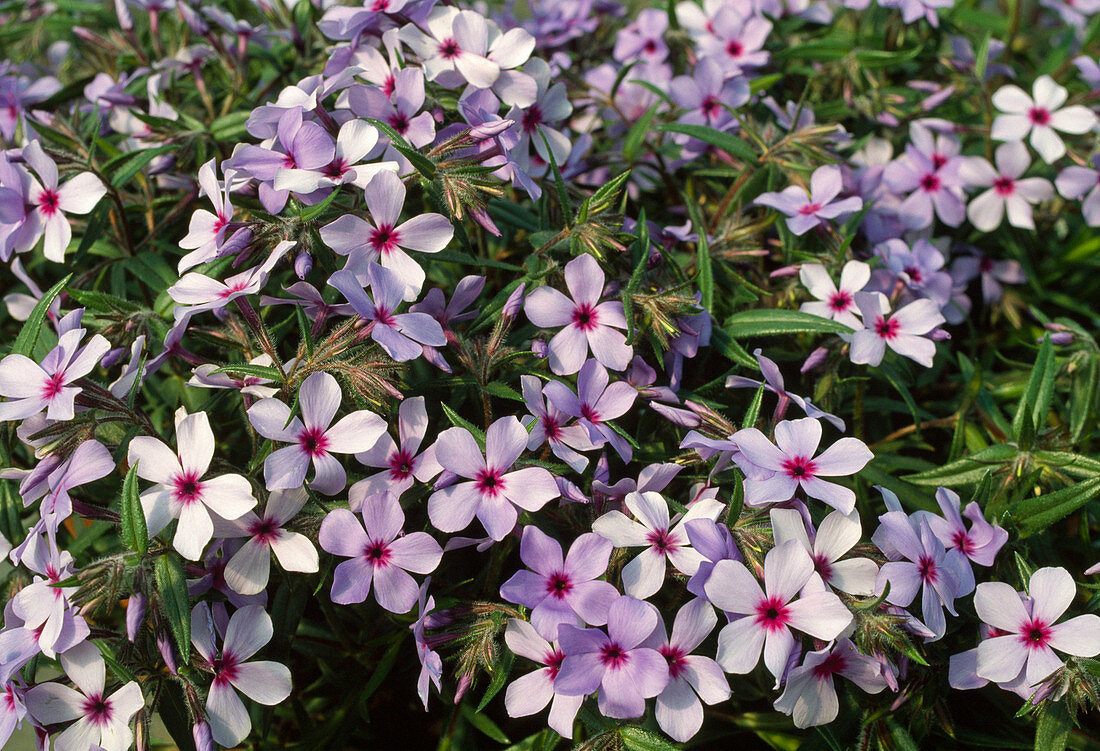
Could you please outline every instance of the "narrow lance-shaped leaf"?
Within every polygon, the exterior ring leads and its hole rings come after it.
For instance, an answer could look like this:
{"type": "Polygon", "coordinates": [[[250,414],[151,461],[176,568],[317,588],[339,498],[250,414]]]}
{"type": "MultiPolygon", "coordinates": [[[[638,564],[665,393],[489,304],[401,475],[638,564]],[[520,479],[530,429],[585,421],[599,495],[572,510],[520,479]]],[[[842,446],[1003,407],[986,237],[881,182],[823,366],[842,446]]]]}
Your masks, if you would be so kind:
{"type": "Polygon", "coordinates": [[[157,558],[154,566],[155,580],[163,606],[165,616],[183,663],[189,663],[191,654],[191,627],[190,604],[185,576],[180,557],[175,552],[169,551],[157,558]]]}
{"type": "Polygon", "coordinates": [[[140,497],[138,489],[137,461],[130,468],[123,482],[120,503],[120,533],[122,540],[127,547],[143,555],[147,553],[148,547],[148,534],[144,512],[140,502],[140,497]]]}

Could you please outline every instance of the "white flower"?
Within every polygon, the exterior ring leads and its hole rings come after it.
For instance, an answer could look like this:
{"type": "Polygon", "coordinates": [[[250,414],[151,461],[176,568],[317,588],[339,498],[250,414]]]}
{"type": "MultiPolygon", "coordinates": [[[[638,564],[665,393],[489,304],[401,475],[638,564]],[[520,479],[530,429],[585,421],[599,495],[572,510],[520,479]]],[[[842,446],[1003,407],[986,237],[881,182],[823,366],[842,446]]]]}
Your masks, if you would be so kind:
{"type": "Polygon", "coordinates": [[[1076,105],[1059,109],[1069,96],[1067,90],[1056,83],[1050,76],[1044,75],[1034,81],[1032,97],[1015,85],[1004,86],[993,95],[992,103],[1001,113],[994,121],[991,135],[994,140],[1005,141],[1022,141],[1030,132],[1030,143],[1048,164],[1066,154],[1065,145],[1056,131],[1073,134],[1084,134],[1096,125],[1096,115],[1085,106],[1076,105]]]}

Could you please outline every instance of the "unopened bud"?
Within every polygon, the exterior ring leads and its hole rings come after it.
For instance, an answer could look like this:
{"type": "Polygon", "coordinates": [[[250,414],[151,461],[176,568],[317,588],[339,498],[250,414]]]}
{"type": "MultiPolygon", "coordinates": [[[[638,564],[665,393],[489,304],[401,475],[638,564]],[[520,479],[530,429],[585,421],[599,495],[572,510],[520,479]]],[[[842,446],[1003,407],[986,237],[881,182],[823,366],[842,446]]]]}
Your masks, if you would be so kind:
{"type": "Polygon", "coordinates": [[[514,319],[518,314],[522,307],[525,295],[526,283],[521,283],[509,296],[502,309],[501,313],[504,318],[508,320],[514,319]]]}
{"type": "Polygon", "coordinates": [[[138,630],[144,617],[146,604],[144,596],[138,593],[134,593],[128,600],[126,612],[126,629],[127,637],[130,642],[134,642],[138,630]]]}
{"type": "Polygon", "coordinates": [[[304,280],[313,268],[313,260],[311,255],[307,252],[302,252],[295,258],[294,265],[294,271],[300,280],[304,280]]]}
{"type": "Polygon", "coordinates": [[[177,675],[177,666],[173,648],[169,640],[166,636],[162,635],[157,637],[157,647],[162,657],[169,672],[173,675],[177,675]]]}
{"type": "Polygon", "coordinates": [[[800,372],[804,374],[819,367],[826,360],[828,353],[828,349],[824,347],[818,347],[809,355],[801,367],[800,372]]]}
{"type": "Polygon", "coordinates": [[[193,727],[193,735],[196,751],[213,751],[214,747],[210,727],[206,722],[199,720],[193,727]]]}

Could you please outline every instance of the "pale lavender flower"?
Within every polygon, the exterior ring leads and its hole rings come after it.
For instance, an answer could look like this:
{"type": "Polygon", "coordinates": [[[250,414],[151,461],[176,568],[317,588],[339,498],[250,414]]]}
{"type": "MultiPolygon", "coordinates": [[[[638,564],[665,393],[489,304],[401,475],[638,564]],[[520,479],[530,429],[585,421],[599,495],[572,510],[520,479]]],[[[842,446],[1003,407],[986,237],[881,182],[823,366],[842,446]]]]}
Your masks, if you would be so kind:
{"type": "Polygon", "coordinates": [[[429,697],[429,682],[435,685],[437,692],[441,690],[442,666],[442,660],[439,654],[430,648],[425,635],[428,620],[435,608],[434,597],[428,596],[427,591],[432,577],[428,577],[419,588],[417,599],[418,611],[417,619],[409,627],[413,634],[418,656],[421,666],[417,684],[417,692],[427,712],[429,697]]]}
{"type": "Polygon", "coordinates": [[[173,450],[155,437],[137,436],[129,444],[128,461],[131,466],[137,465],[137,476],[158,484],[140,494],[149,537],[156,536],[174,517],[179,519],[173,542],[174,548],[189,560],[198,560],[215,532],[211,511],[226,520],[237,519],[256,505],[249,482],[244,477],[234,474],[206,477],[215,450],[215,440],[205,411],[187,415],[181,408],[176,421],[177,451],[173,450]]]}
{"type": "Polygon", "coordinates": [[[677,119],[679,123],[704,125],[720,130],[729,130],[737,122],[729,110],[738,108],[748,101],[750,94],[748,82],[741,76],[728,77],[719,62],[711,57],[705,57],[696,64],[691,76],[679,76],[673,79],[670,92],[674,101],[687,111],[677,119]]]}
{"type": "Polygon", "coordinates": [[[1055,182],[1058,192],[1065,198],[1075,200],[1084,200],[1081,209],[1086,223],[1091,227],[1100,226],[1100,155],[1093,155],[1089,167],[1073,165],[1068,167],[1059,174],[1055,182]]]}
{"type": "Polygon", "coordinates": [[[402,223],[400,219],[406,196],[406,188],[401,179],[393,172],[385,171],[375,175],[366,186],[364,193],[371,222],[347,213],[321,229],[320,234],[325,243],[338,254],[349,256],[347,269],[364,271],[367,264],[376,262],[393,272],[404,286],[403,297],[406,301],[414,301],[419,295],[425,281],[425,273],[419,263],[406,253],[406,249],[427,253],[435,253],[444,249],[453,237],[454,229],[449,220],[441,214],[423,212],[402,223]]]}
{"type": "MultiPolygon", "coordinates": [[[[809,417],[817,419],[824,419],[842,432],[845,428],[845,423],[841,418],[823,411],[807,399],[787,391],[782,374],[775,362],[763,355],[761,349],[757,348],[753,353],[759,365],[764,378],[763,382],[739,376],[728,376],[725,383],[725,388],[759,388],[762,384],[766,390],[776,394],[779,398],[772,420],[780,420],[785,413],[787,404],[793,402],[809,417]]],[[[803,310],[808,305],[813,303],[803,303],[803,310]]]]}
{"type": "Polygon", "coordinates": [[[302,508],[308,497],[303,487],[291,490],[280,490],[272,492],[260,514],[250,511],[230,522],[215,521],[215,531],[219,538],[247,538],[243,545],[229,560],[224,569],[225,582],[233,589],[243,595],[257,594],[266,588],[269,578],[272,552],[284,571],[311,573],[318,571],[318,554],[310,540],[302,534],[285,529],[286,525],[302,508]]]}
{"type": "Polygon", "coordinates": [[[797,540],[790,540],[766,553],[763,568],[764,590],[743,563],[727,560],[717,562],[705,587],[708,600],[717,607],[738,617],[725,626],[719,634],[717,661],[727,673],[746,674],[757,665],[763,652],[765,665],[779,684],[792,654],[797,648],[792,629],[805,633],[817,639],[830,640],[837,638],[852,622],[852,614],[836,595],[823,589],[804,588],[814,574],[814,565],[809,555],[797,540]]]}
{"type": "Polygon", "coordinates": [[[73,556],[67,551],[60,551],[48,537],[32,531],[22,547],[12,551],[11,557],[38,575],[31,583],[23,587],[10,601],[11,614],[14,618],[5,617],[6,633],[13,633],[17,628],[20,632],[11,642],[4,644],[5,652],[13,647],[26,655],[27,659],[39,651],[52,659],[57,653],[83,641],[88,633],[88,626],[68,599],[77,591],[77,587],[61,587],[55,586],[73,574],[73,556]],[[32,647],[29,653],[24,650],[24,646],[32,647]]]}
{"type": "Polygon", "coordinates": [[[438,542],[425,532],[402,533],[405,516],[395,496],[390,493],[379,493],[364,497],[361,504],[362,524],[352,511],[345,509],[337,509],[329,513],[322,523],[318,538],[322,548],[332,554],[350,558],[336,566],[331,593],[331,600],[339,605],[363,602],[369,594],[373,583],[375,600],[386,610],[396,613],[407,613],[417,602],[418,588],[410,573],[428,574],[435,570],[444,552],[438,542]]]}
{"type": "Polygon", "coordinates": [[[520,551],[521,561],[531,569],[518,571],[501,586],[500,594],[505,600],[523,605],[531,610],[530,623],[543,638],[552,639],[557,637],[559,625],[565,623],[576,625],[578,618],[585,624],[600,626],[606,624],[610,605],[619,595],[613,584],[597,579],[605,573],[613,547],[611,542],[596,534],[586,533],[576,538],[563,560],[561,545],[532,524],[523,529],[520,551]]]}
{"type": "MultiPolygon", "coordinates": [[[[941,309],[950,303],[953,294],[954,282],[950,274],[942,270],[946,261],[942,251],[926,239],[918,239],[910,246],[900,239],[891,238],[875,246],[874,252],[884,260],[888,269],[894,273],[914,294],[934,300],[941,309]]],[[[887,283],[892,287],[895,279],[890,278],[887,283]]]]}
{"type": "Polygon", "coordinates": [[[395,313],[406,292],[407,285],[392,271],[372,262],[367,266],[366,275],[373,297],[369,296],[355,274],[347,270],[338,271],[330,277],[329,284],[340,291],[360,316],[371,323],[370,335],[395,361],[402,362],[418,358],[423,352],[423,345],[438,347],[446,345],[446,337],[439,323],[428,314],[415,312],[395,313]]]}
{"type": "Polygon", "coordinates": [[[382,171],[392,171],[397,169],[396,162],[383,162],[367,163],[363,161],[377,144],[379,134],[375,127],[360,119],[353,119],[343,124],[337,135],[332,162],[319,168],[284,167],[276,172],[273,185],[276,191],[286,190],[302,195],[350,183],[364,189],[372,179],[382,171]]]}
{"type": "Polygon", "coordinates": [[[440,434],[435,445],[436,456],[443,468],[467,480],[438,490],[428,499],[428,513],[432,524],[441,531],[450,533],[464,530],[476,515],[488,534],[495,540],[502,540],[515,527],[518,517],[517,507],[527,511],[535,511],[560,494],[552,474],[540,467],[529,467],[508,472],[524,450],[527,442],[527,431],[515,417],[507,416],[494,421],[486,433],[484,455],[469,430],[459,427],[450,428],[440,434]]]}
{"type": "Polygon", "coordinates": [[[777,193],[763,193],[753,203],[773,208],[787,215],[787,227],[796,235],[802,235],[814,227],[825,224],[826,220],[837,219],[860,210],[863,204],[862,199],[855,196],[834,201],[843,188],[840,168],[834,165],[826,165],[815,170],[811,177],[810,191],[798,185],[792,185],[777,193]]]}
{"type": "Polygon", "coordinates": [[[980,506],[974,501],[970,502],[960,515],[961,500],[956,492],[946,488],[937,488],[936,499],[944,517],[929,514],[927,518],[931,529],[947,549],[956,549],[971,561],[987,567],[992,566],[996,555],[1007,541],[1008,532],[995,523],[991,525],[984,517],[980,506]],[[963,516],[970,521],[970,529],[966,528],[963,516]]]}
{"type": "Polygon", "coordinates": [[[1027,229],[1035,229],[1031,205],[1053,198],[1054,188],[1048,180],[1037,177],[1020,179],[1030,165],[1030,159],[1025,146],[1019,140],[999,145],[995,153],[996,169],[981,157],[971,157],[966,160],[961,171],[962,178],[972,186],[988,186],[988,189],[969,203],[967,214],[972,224],[980,230],[988,232],[999,226],[1006,211],[1010,226],[1027,229]]]}
{"type": "Polygon", "coordinates": [[[522,416],[521,421],[525,427],[531,426],[527,446],[528,450],[535,450],[547,442],[554,454],[577,472],[583,472],[589,460],[578,452],[593,450],[598,447],[591,439],[585,426],[579,423],[568,425],[571,416],[557,407],[552,400],[544,399],[544,389],[539,379],[532,375],[521,375],[521,389],[530,415],[522,416]]]}
{"type": "Polygon", "coordinates": [[[878,567],[875,562],[867,558],[842,558],[860,541],[862,529],[857,511],[846,514],[836,510],[827,515],[815,532],[797,509],[783,509],[777,508],[770,511],[774,539],[777,546],[788,540],[797,540],[810,555],[817,575],[826,586],[856,596],[870,596],[874,593],[878,567]]]}
{"type": "Polygon", "coordinates": [[[574,719],[584,699],[583,695],[567,696],[556,691],[555,685],[565,654],[557,643],[552,644],[542,637],[528,621],[510,618],[505,629],[505,643],[513,653],[539,663],[542,667],[515,680],[508,686],[505,696],[505,707],[510,717],[523,717],[538,713],[550,702],[550,710],[547,722],[549,727],[565,738],[572,738],[574,719]]]}
{"type": "Polygon", "coordinates": [[[18,75],[0,76],[0,135],[5,140],[11,142],[15,140],[16,129],[22,124],[26,128],[27,105],[31,105],[48,98],[61,90],[62,86],[59,80],[52,76],[39,76],[33,77],[18,75]]]}
{"type": "MultiPolygon", "coordinates": [[[[433,10],[423,24],[428,33],[409,23],[400,32],[401,40],[416,52],[421,59],[427,79],[449,88],[457,88],[466,82],[478,89],[490,89],[500,76],[502,66],[489,58],[489,23],[485,17],[474,11],[445,6],[439,6],[433,10]]],[[[528,57],[534,45],[534,39],[524,32],[531,45],[527,49],[528,57]]]]}
{"type": "Polygon", "coordinates": [[[393,73],[392,81],[382,88],[374,86],[354,85],[348,90],[348,107],[359,117],[367,117],[379,120],[387,124],[413,146],[419,148],[430,144],[435,136],[435,123],[430,112],[420,112],[425,100],[424,72],[418,68],[407,68],[393,73]]]}
{"type": "Polygon", "coordinates": [[[24,689],[15,683],[8,681],[0,689],[0,746],[6,745],[12,734],[17,728],[22,726],[22,720],[27,717],[27,711],[24,701],[24,689]]]}
{"type": "MultiPolygon", "coordinates": [[[[983,298],[987,304],[993,304],[1000,300],[1003,293],[1002,284],[1020,284],[1027,280],[1023,270],[1018,262],[1011,260],[997,260],[986,254],[975,250],[972,254],[958,256],[952,263],[952,274],[961,279],[963,284],[980,275],[983,298]]],[[[1100,213],[1100,196],[1098,197],[1097,208],[1100,213]]]]}
{"type": "Polygon", "coordinates": [[[711,632],[717,623],[717,618],[710,603],[698,597],[678,609],[670,636],[666,634],[666,625],[658,612],[658,626],[645,644],[654,648],[668,661],[669,682],[655,700],[655,716],[661,729],[677,742],[686,742],[699,731],[704,717],[702,703],[713,705],[727,700],[730,695],[729,685],[719,665],[709,657],[691,654],[711,632]]]}
{"type": "MultiPolygon", "coordinates": [[[[278,122],[276,143],[266,146],[246,145],[238,149],[230,161],[230,165],[235,169],[245,171],[259,182],[258,196],[266,211],[276,214],[283,210],[290,193],[287,189],[279,190],[273,185],[281,170],[296,169],[319,172],[331,163],[335,155],[334,141],[320,124],[303,120],[303,109],[294,106],[283,113],[278,122]]],[[[299,194],[303,199],[310,194],[299,194]]]]}
{"type": "Polygon", "coordinates": [[[729,528],[725,523],[705,518],[689,520],[684,526],[690,545],[702,556],[695,574],[687,582],[687,591],[696,596],[705,599],[705,585],[716,563],[722,560],[742,561],[742,556],[729,528]]]}
{"type": "Polygon", "coordinates": [[[772,29],[772,23],[753,13],[747,8],[739,8],[732,5],[726,5],[715,12],[706,26],[706,32],[697,38],[698,51],[701,57],[712,57],[720,62],[730,74],[735,74],[765,65],[770,55],[762,48],[772,29]]]}
{"type": "Polygon", "coordinates": [[[578,424],[585,429],[594,448],[609,442],[624,461],[630,461],[633,452],[630,444],[607,423],[625,414],[636,400],[637,391],[626,381],[609,382],[608,372],[598,360],[590,359],[585,362],[578,375],[576,395],[564,382],[552,381],[544,386],[543,391],[549,403],[566,415],[578,418],[578,424]]]}
{"type": "Polygon", "coordinates": [[[10,400],[0,404],[0,422],[28,418],[45,410],[47,418],[53,420],[71,420],[75,413],[75,398],[83,389],[73,384],[90,373],[110,349],[110,343],[100,334],[93,335],[83,347],[79,346],[86,330],[80,327],[62,333],[56,346],[45,356],[40,364],[21,354],[10,354],[0,361],[0,394],[10,400]]]}
{"type": "MultiPolygon", "coordinates": [[[[214,373],[220,366],[213,364],[203,364],[194,368],[192,378],[187,381],[187,385],[200,388],[215,389],[234,389],[244,395],[259,399],[275,396],[280,389],[265,385],[272,381],[258,376],[238,376],[227,373],[214,373]]],[[[251,359],[248,364],[268,367],[273,367],[273,362],[270,356],[265,353],[251,359]]]]}
{"type": "Polygon", "coordinates": [[[290,406],[274,398],[261,399],[248,410],[249,420],[258,433],[271,440],[295,444],[277,450],[265,459],[264,468],[265,482],[269,490],[298,488],[304,484],[309,464],[313,464],[315,475],[309,486],[317,492],[327,495],[339,493],[346,485],[346,473],[333,454],[355,454],[369,449],[386,430],[386,423],[381,417],[367,410],[355,411],[332,425],[332,421],[341,402],[342,392],[335,378],[326,372],[316,372],[307,377],[302,384],[298,396],[302,417],[291,416],[290,406]]]}
{"type": "Polygon", "coordinates": [[[840,638],[834,646],[808,653],[800,666],[792,669],[787,675],[784,692],[774,703],[775,709],[791,716],[796,727],[804,728],[828,724],[836,718],[839,707],[833,676],[840,675],[855,683],[866,693],[875,694],[881,692],[887,685],[879,662],[858,651],[848,638],[840,638]]]}
{"type": "Polygon", "coordinates": [[[223,167],[224,187],[219,187],[215,170],[216,161],[212,158],[198,169],[198,181],[202,192],[213,203],[214,213],[200,208],[192,214],[188,233],[179,243],[180,247],[190,251],[178,262],[178,272],[182,273],[194,266],[216,258],[224,242],[234,211],[230,193],[230,187],[236,174],[234,170],[223,167]]]}
{"type": "Polygon", "coordinates": [[[884,309],[885,299],[880,293],[859,293],[855,298],[862,315],[864,328],[852,334],[850,357],[853,363],[876,366],[880,364],[887,348],[926,367],[931,367],[935,354],[935,344],[928,334],[945,321],[935,300],[925,298],[909,303],[891,315],[884,309]]]}
{"type": "Polygon", "coordinates": [[[382,433],[375,444],[367,450],[356,454],[356,459],[365,466],[380,468],[384,470],[355,483],[349,490],[349,504],[353,510],[358,510],[364,497],[388,491],[398,498],[417,481],[426,482],[443,470],[435,457],[434,447],[428,447],[423,453],[419,450],[425,435],[428,423],[424,397],[405,398],[399,407],[397,424],[400,443],[395,442],[388,432],[382,433]]]}
{"type": "Polygon", "coordinates": [[[883,7],[900,8],[903,22],[907,24],[912,23],[923,17],[933,28],[938,28],[939,24],[938,13],[939,9],[951,8],[954,4],[954,0],[884,0],[879,4],[883,7]]]}
{"type": "Polygon", "coordinates": [[[301,306],[308,316],[314,320],[316,326],[324,322],[331,315],[351,315],[355,310],[348,304],[333,304],[326,302],[320,292],[313,285],[300,280],[283,289],[293,295],[295,299],[279,298],[263,295],[260,299],[260,305],[264,306],[288,304],[301,306]]]}
{"type": "Polygon", "coordinates": [[[842,269],[839,287],[835,284],[825,268],[819,264],[803,264],[799,270],[800,281],[819,302],[808,302],[801,305],[801,311],[838,321],[854,329],[860,329],[862,325],[858,317],[858,309],[855,304],[855,295],[865,288],[871,276],[870,267],[864,262],[852,260],[847,262],[842,269]]]}
{"type": "Polygon", "coordinates": [[[275,247],[264,262],[252,269],[229,277],[223,282],[197,272],[188,272],[166,291],[177,304],[174,314],[177,319],[204,311],[221,309],[237,298],[257,293],[266,284],[269,274],[282,257],[296,244],[292,241],[281,241],[275,247]]]}
{"type": "Polygon", "coordinates": [[[141,690],[136,681],[130,681],[108,696],[105,690],[106,674],[105,663],[98,649],[91,642],[84,642],[60,654],[59,659],[66,674],[75,685],[75,689],[56,682],[42,683],[28,690],[25,699],[27,709],[37,722],[50,725],[76,721],[54,738],[53,748],[57,751],[88,751],[90,746],[97,745],[106,751],[127,751],[133,742],[133,734],[129,727],[130,718],[145,706],[141,690]]]}
{"type": "Polygon", "coordinates": [[[955,616],[954,599],[967,593],[961,591],[968,567],[965,557],[957,550],[946,550],[922,517],[909,518],[903,511],[891,511],[879,517],[880,525],[871,539],[891,560],[880,568],[875,590],[882,593],[888,581],[891,587],[885,601],[900,607],[907,607],[921,591],[922,622],[934,633],[928,641],[934,641],[944,636],[946,625],[943,607],[955,616]]]}
{"type": "Polygon", "coordinates": [[[668,54],[668,47],[663,38],[668,26],[668,16],[664,11],[653,8],[647,8],[638,12],[636,19],[618,32],[613,52],[614,59],[622,63],[640,60],[651,63],[659,63],[664,61],[668,54]]]}
{"type": "Polygon", "coordinates": [[[582,629],[569,625],[561,625],[559,632],[559,640],[565,656],[555,683],[555,691],[568,696],[585,696],[598,690],[598,709],[603,716],[616,719],[627,719],[641,716],[645,711],[645,699],[655,697],[663,691],[669,680],[668,664],[658,651],[642,645],[658,625],[658,612],[652,604],[622,595],[611,604],[608,616],[607,634],[597,629],[582,629]]]}
{"type": "Polygon", "coordinates": [[[1010,682],[1023,675],[1028,687],[1034,687],[1064,665],[1054,650],[1079,657],[1093,657],[1100,653],[1100,616],[1092,614],[1080,615],[1062,623],[1057,623],[1076,597],[1076,586],[1071,575],[1063,568],[1046,567],[1036,570],[1030,577],[1028,588],[1029,600],[1023,600],[1013,587],[1003,582],[985,582],[977,586],[973,603],[978,617],[1002,634],[982,641],[978,647],[976,671],[978,676],[996,682],[1010,682]]]}
{"type": "Polygon", "coordinates": [[[1084,105],[1062,106],[1068,97],[1068,92],[1047,74],[1036,79],[1030,96],[1018,86],[1010,84],[1003,87],[993,94],[992,103],[1000,113],[994,120],[990,136],[995,140],[1012,142],[1021,141],[1030,135],[1029,142],[1048,164],[1060,158],[1066,153],[1066,147],[1058,133],[1081,134],[1088,132],[1096,123],[1096,115],[1084,105]]]}
{"type": "Polygon", "coordinates": [[[214,674],[205,705],[212,736],[215,742],[226,747],[235,747],[246,737],[251,728],[249,713],[238,695],[238,691],[259,704],[273,706],[287,698],[291,690],[291,672],[278,662],[248,660],[270,640],[274,632],[271,617],[258,605],[243,607],[233,613],[224,629],[223,645],[220,651],[216,649],[215,638],[216,619],[212,618],[207,603],[198,603],[192,610],[191,641],[205,662],[203,667],[214,674]]]}
{"type": "MultiPolygon", "coordinates": [[[[26,321],[43,295],[43,291],[26,272],[18,258],[12,258],[10,267],[12,274],[26,285],[30,294],[14,292],[4,296],[3,301],[10,316],[14,319],[20,321],[26,321]]],[[[52,325],[56,326],[62,316],[60,295],[54,299],[49,306],[46,316],[52,325]]],[[[4,230],[0,227],[0,234],[4,234],[4,230]]],[[[0,185],[4,180],[0,175],[0,185]]],[[[3,163],[0,158],[0,170],[3,163]]]]}
{"type": "Polygon", "coordinates": [[[633,597],[645,599],[659,591],[665,579],[667,562],[677,570],[688,576],[694,575],[703,559],[702,555],[692,548],[684,525],[694,519],[716,520],[724,508],[723,504],[712,499],[700,499],[688,507],[686,512],[672,521],[667,500],[655,491],[629,493],[623,502],[635,520],[614,509],[593,522],[593,530],[619,548],[644,547],[642,551],[622,569],[622,580],[626,593],[633,597]]]}
{"type": "Polygon", "coordinates": [[[524,305],[525,313],[534,324],[542,328],[564,327],[550,342],[549,357],[551,370],[558,375],[567,375],[578,372],[584,364],[589,350],[601,364],[613,370],[620,371],[628,367],[634,349],[627,345],[625,335],[616,329],[626,329],[625,316],[622,303],[616,300],[600,301],[604,288],[605,276],[597,261],[591,255],[583,254],[566,264],[564,275],[571,298],[549,286],[538,287],[527,295],[524,305]]]}
{"type": "Polygon", "coordinates": [[[851,513],[855,505],[855,495],[852,489],[821,479],[825,477],[839,477],[858,473],[874,456],[863,442],[853,437],[843,437],[820,454],[815,456],[821,440],[822,426],[816,419],[807,417],[791,421],[781,421],[775,428],[776,446],[760,431],[754,428],[743,429],[734,434],[732,440],[739,447],[743,461],[760,471],[745,477],[745,505],[755,507],[789,500],[799,488],[808,496],[824,502],[845,514],[851,513]]]}
{"type": "Polygon", "coordinates": [[[948,226],[958,227],[965,216],[963,181],[959,173],[962,163],[957,139],[944,135],[933,138],[931,130],[915,123],[910,130],[911,143],[907,144],[905,154],[887,165],[883,175],[886,184],[895,194],[909,194],[897,207],[897,213],[907,229],[917,230],[931,226],[935,215],[948,226]]]}

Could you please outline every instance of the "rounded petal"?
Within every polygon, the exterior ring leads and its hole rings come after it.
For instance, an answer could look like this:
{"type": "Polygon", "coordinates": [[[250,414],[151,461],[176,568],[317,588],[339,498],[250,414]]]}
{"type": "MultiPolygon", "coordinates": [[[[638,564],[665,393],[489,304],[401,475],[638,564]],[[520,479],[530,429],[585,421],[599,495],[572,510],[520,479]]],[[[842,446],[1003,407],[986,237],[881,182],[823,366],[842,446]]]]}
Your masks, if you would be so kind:
{"type": "Polygon", "coordinates": [[[325,432],[326,450],[334,453],[349,454],[362,452],[371,448],[386,431],[386,422],[379,416],[367,410],[359,410],[344,417],[325,432]]]}
{"type": "Polygon", "coordinates": [[[754,617],[745,617],[731,622],[724,627],[719,634],[716,660],[725,672],[735,674],[745,674],[754,669],[759,662],[765,639],[765,630],[757,625],[754,617]]]}
{"type": "Polygon", "coordinates": [[[409,612],[416,603],[419,589],[412,577],[404,570],[396,565],[387,565],[375,568],[374,577],[375,597],[378,603],[385,609],[391,612],[400,614],[409,612]]]}
{"type": "Polygon", "coordinates": [[[1076,595],[1076,586],[1072,577],[1064,568],[1046,567],[1037,570],[1033,573],[1029,582],[1028,592],[1033,600],[1032,615],[1035,619],[1050,624],[1055,623],[1066,611],[1076,595]]]}
{"type": "Polygon", "coordinates": [[[272,706],[281,702],[289,696],[292,686],[291,674],[288,668],[280,663],[269,661],[256,661],[238,665],[236,677],[232,681],[233,685],[252,700],[264,705],[272,706]]]}
{"type": "Polygon", "coordinates": [[[241,608],[234,612],[226,629],[223,645],[223,651],[229,651],[240,660],[246,660],[270,641],[273,633],[273,627],[270,615],[259,605],[250,605],[241,608]]]}

